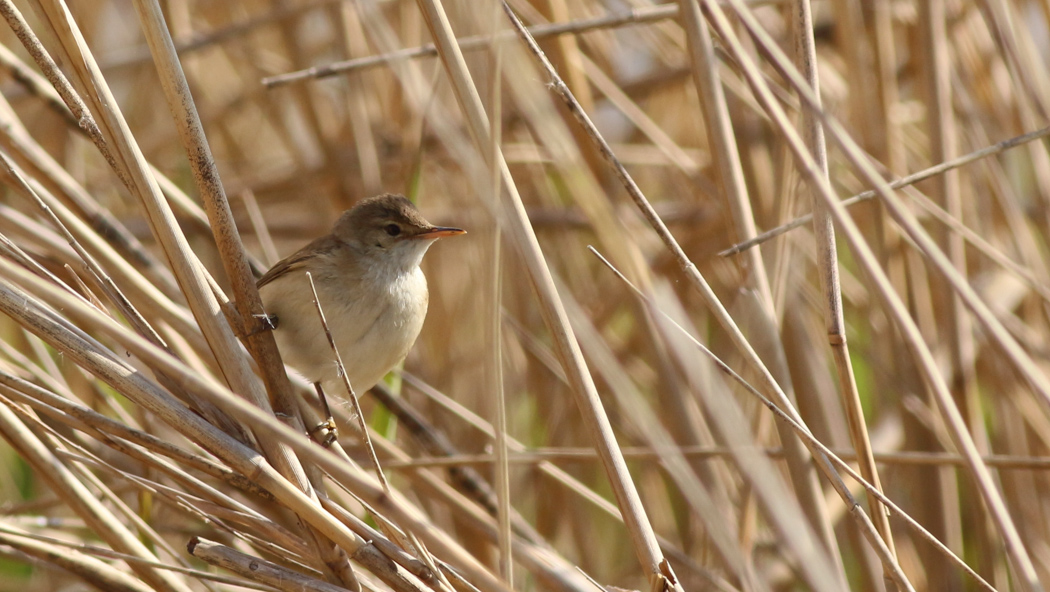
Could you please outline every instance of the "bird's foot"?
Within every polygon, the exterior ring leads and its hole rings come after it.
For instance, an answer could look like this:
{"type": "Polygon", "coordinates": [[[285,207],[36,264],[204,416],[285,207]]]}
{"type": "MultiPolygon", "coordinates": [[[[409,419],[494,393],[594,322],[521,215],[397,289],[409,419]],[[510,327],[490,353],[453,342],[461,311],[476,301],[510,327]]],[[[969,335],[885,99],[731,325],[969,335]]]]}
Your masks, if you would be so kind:
{"type": "Polygon", "coordinates": [[[308,433],[312,438],[316,439],[316,435],[323,431],[328,431],[321,443],[322,447],[328,448],[332,444],[338,439],[338,431],[333,417],[328,417],[326,420],[318,424],[309,430],[308,433]]]}
{"type": "Polygon", "coordinates": [[[314,382],[314,387],[327,419],[314,427],[309,431],[310,437],[327,428],[328,433],[322,445],[323,447],[327,448],[338,439],[337,428],[330,410],[325,392],[319,382],[314,382]]]}

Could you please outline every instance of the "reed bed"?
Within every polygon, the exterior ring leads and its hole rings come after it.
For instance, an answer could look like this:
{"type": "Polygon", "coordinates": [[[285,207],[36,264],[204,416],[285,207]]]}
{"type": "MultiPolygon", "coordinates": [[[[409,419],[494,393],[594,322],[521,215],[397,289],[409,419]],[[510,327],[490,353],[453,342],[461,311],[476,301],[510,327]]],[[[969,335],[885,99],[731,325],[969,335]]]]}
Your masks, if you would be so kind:
{"type": "Polygon", "coordinates": [[[27,592],[83,589],[180,592],[200,590],[584,591],[589,590],[1042,590],[1050,578],[1050,152],[1050,3],[1033,0],[684,0],[678,3],[367,1],[0,1],[0,313],[0,589],[27,592]],[[467,228],[468,236],[438,243],[425,260],[431,306],[423,332],[406,361],[369,393],[344,393],[333,405],[339,440],[327,447],[317,398],[302,378],[282,366],[254,281],[269,266],[319,234],[358,199],[383,192],[404,193],[433,223],[467,228]]]}

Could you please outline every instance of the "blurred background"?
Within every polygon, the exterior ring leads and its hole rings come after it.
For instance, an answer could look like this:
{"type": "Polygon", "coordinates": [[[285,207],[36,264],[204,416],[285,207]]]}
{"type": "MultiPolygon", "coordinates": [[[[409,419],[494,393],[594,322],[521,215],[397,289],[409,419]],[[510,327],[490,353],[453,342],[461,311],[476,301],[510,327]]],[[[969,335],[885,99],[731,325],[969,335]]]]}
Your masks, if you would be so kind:
{"type": "MultiPolygon", "coordinates": [[[[838,278],[848,355],[836,361],[828,337],[819,240],[809,224],[734,256],[719,252],[812,211],[815,196],[773,115],[750,87],[742,57],[754,63],[793,125],[806,130],[799,95],[746,28],[741,6],[790,58],[801,35],[792,25],[800,6],[809,5],[822,104],[886,180],[894,180],[1046,126],[1050,107],[1050,2],[1035,0],[752,0],[724,7],[739,47],[710,32],[724,110],[710,102],[719,89],[705,81],[689,3],[516,0],[510,2],[611,149],[820,441],[855,466],[849,406],[863,418],[885,494],[997,590],[1025,590],[1050,577],[1050,406],[1044,396],[1049,345],[1047,238],[1050,231],[1050,161],[1045,140],[1033,138],[899,191],[896,196],[990,313],[977,320],[929,254],[875,199],[851,207],[851,241],[839,240],[838,278]],[[927,369],[879,287],[895,292],[933,358],[927,369]],[[991,476],[977,478],[959,453],[960,429],[973,441],[991,476]],[[936,399],[931,366],[949,391],[961,424],[936,399]],[[884,277],[865,272],[853,242],[866,242],[884,277]],[[1002,496],[1006,514],[990,512],[984,482],[1002,496]],[[851,363],[856,399],[844,388],[842,362],[851,363]]],[[[475,139],[421,6],[404,0],[165,0],[161,4],[246,250],[260,271],[327,231],[339,213],[371,194],[404,193],[434,224],[464,227],[470,234],[435,244],[423,264],[430,286],[430,311],[418,343],[386,387],[449,441],[439,451],[389,405],[362,395],[365,420],[406,458],[379,447],[390,483],[493,573],[498,573],[497,543],[422,482],[424,473],[492,503],[474,490],[494,480],[496,384],[506,397],[510,503],[533,533],[520,536],[606,587],[650,587],[627,530],[614,515],[615,496],[567,377],[525,238],[475,139]]],[[[443,5],[493,129],[653,529],[685,590],[814,590],[823,568],[854,590],[886,590],[880,562],[828,479],[790,469],[781,438],[790,432],[740,383],[715,370],[684,330],[768,396],[762,373],[659,237],[495,2],[449,1],[443,5]],[[590,244],[644,291],[644,300],[587,249],[590,244]],[[740,448],[763,453],[750,466],[740,448]],[[788,536],[804,520],[806,536],[788,536]]],[[[166,261],[145,211],[66,109],[18,38],[5,26],[0,33],[0,150],[83,220],[91,208],[107,211],[158,263],[166,261]]],[[[231,290],[135,7],[130,0],[80,0],[67,6],[146,160],[188,198],[162,184],[181,231],[223,292],[231,290]]],[[[26,423],[100,455],[111,469],[85,464],[179,552],[192,535],[220,538],[248,553],[272,554],[203,519],[219,510],[188,509],[142,483],[182,488],[147,462],[123,456],[84,430],[51,418],[26,423]]],[[[118,420],[181,443],[183,438],[6,316],[0,316],[0,368],[118,420]]],[[[103,546],[16,444],[20,437],[0,427],[0,524],[26,533],[103,546]]],[[[66,282],[83,267],[45,214],[4,173],[0,233],[66,282]]],[[[915,590],[986,589],[894,512],[888,520],[896,559],[915,590]]],[[[87,590],[90,580],[0,537],[0,590],[87,590]]],[[[70,78],[78,80],[47,2],[13,2],[70,78]]],[[[873,187],[829,134],[827,162],[831,187],[840,200],[873,187]]],[[[573,588],[519,555],[509,587],[523,590],[573,588]]],[[[176,353],[204,375],[222,376],[200,340],[186,334],[176,353]]],[[[187,305],[167,270],[142,273],[179,307],[187,305]]],[[[367,457],[352,423],[339,423],[348,454],[363,463],[367,457]]],[[[165,318],[143,293],[134,289],[131,298],[148,319],[165,318]]],[[[870,515],[877,514],[854,479],[845,483],[870,515]]],[[[179,330],[161,320],[164,338],[178,340],[179,330]]],[[[3,387],[0,404],[24,408],[3,387]]],[[[193,575],[181,577],[192,590],[205,589],[193,575]]],[[[0,269],[2,280],[35,289],[0,269]]],[[[145,264],[116,249],[140,273],[145,264]]],[[[85,327],[122,356],[124,349],[85,327]]]]}

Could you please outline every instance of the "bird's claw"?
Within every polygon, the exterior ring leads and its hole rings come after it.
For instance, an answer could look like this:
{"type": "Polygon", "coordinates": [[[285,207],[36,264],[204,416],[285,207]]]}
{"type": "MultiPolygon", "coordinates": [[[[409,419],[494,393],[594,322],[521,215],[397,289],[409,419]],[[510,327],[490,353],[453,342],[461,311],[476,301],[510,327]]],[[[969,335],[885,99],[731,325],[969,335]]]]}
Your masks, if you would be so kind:
{"type": "Polygon", "coordinates": [[[327,430],[327,434],[323,442],[321,442],[322,447],[327,448],[338,439],[338,431],[333,417],[329,416],[326,420],[316,425],[307,432],[312,438],[322,431],[327,430]]]}

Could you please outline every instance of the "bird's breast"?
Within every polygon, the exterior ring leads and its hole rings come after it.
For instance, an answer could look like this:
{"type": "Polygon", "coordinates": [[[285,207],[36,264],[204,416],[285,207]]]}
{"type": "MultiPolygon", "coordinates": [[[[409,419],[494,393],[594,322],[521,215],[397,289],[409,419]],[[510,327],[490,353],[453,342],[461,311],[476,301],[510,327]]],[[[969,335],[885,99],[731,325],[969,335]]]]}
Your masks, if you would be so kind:
{"type": "Polygon", "coordinates": [[[428,291],[425,277],[419,267],[409,272],[394,275],[386,281],[372,283],[376,290],[362,300],[346,299],[346,317],[360,320],[358,325],[335,337],[352,383],[356,375],[359,388],[369,388],[379,381],[392,368],[404,359],[420,333],[428,307],[428,291]]]}
{"type": "MultiPolygon", "coordinates": [[[[319,300],[352,386],[361,393],[372,386],[405,357],[421,331],[428,304],[427,282],[419,267],[409,270],[386,273],[343,274],[333,268],[313,274],[319,300]]],[[[291,272],[289,276],[264,287],[262,293],[268,312],[278,315],[278,326],[275,333],[283,358],[310,380],[342,389],[334,356],[324,334],[304,273],[291,272]]]]}

